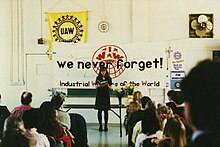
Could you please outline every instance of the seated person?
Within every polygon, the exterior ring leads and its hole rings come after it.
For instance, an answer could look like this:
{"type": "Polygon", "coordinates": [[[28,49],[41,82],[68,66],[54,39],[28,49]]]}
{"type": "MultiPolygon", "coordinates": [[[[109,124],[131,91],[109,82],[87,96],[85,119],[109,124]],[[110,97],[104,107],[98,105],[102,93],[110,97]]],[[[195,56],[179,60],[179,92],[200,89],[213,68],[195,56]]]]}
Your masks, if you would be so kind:
{"type": "Polygon", "coordinates": [[[160,129],[159,120],[155,112],[155,111],[150,108],[146,108],[148,109],[144,110],[143,116],[141,124],[142,130],[140,134],[138,135],[136,139],[132,140],[135,144],[135,147],[143,147],[143,144],[145,144],[145,146],[150,147],[156,146],[157,145],[150,142],[152,141],[148,141],[154,138],[161,138],[162,131],[160,129]],[[145,141],[146,139],[146,143],[145,141]]]}
{"type": "Polygon", "coordinates": [[[167,119],[171,117],[174,117],[173,112],[171,108],[167,106],[161,106],[163,107],[159,107],[157,110],[157,114],[159,118],[160,122],[161,130],[163,131],[165,126],[167,122],[167,119]]]}
{"type": "Polygon", "coordinates": [[[172,110],[176,107],[176,105],[172,100],[172,96],[174,96],[176,92],[173,90],[169,90],[167,93],[167,97],[169,101],[169,102],[166,103],[166,106],[170,107],[172,110]]]}
{"type": "Polygon", "coordinates": [[[24,111],[29,110],[33,107],[31,107],[32,97],[32,93],[25,91],[21,94],[21,103],[22,105],[16,107],[12,110],[11,115],[11,116],[18,117],[22,117],[24,111]]]}
{"type": "Polygon", "coordinates": [[[52,136],[59,144],[60,140],[63,140],[65,143],[65,147],[72,147],[73,141],[72,143],[71,137],[66,134],[61,124],[58,120],[57,116],[56,115],[56,111],[54,105],[51,101],[46,101],[41,104],[40,109],[42,113],[42,117],[43,117],[41,122],[37,129],[39,133],[42,133],[48,136],[52,136]]]}
{"type": "Polygon", "coordinates": [[[1,145],[1,147],[30,147],[28,139],[24,136],[25,130],[23,122],[21,118],[17,117],[8,117],[5,121],[3,133],[3,137],[1,145]]]}
{"type": "Polygon", "coordinates": [[[149,100],[152,100],[147,96],[145,96],[141,98],[141,109],[137,110],[138,111],[133,112],[128,120],[128,138],[129,144],[132,144],[131,139],[133,133],[133,129],[136,123],[142,119],[142,116],[146,105],[149,100]]]}
{"type": "Polygon", "coordinates": [[[42,118],[42,116],[41,112],[39,108],[33,108],[24,112],[22,118],[24,122],[24,124],[26,131],[24,134],[25,136],[29,141],[30,146],[41,147],[50,147],[50,144],[48,140],[46,135],[38,133],[36,128],[37,128],[38,124],[39,125],[42,118]]]}
{"type": "MultiPolygon", "coordinates": [[[[167,122],[165,126],[163,134],[163,138],[155,142],[158,142],[158,147],[164,147],[164,145],[166,145],[170,147],[185,147],[186,143],[186,135],[185,128],[183,124],[179,118],[180,117],[176,116],[174,117],[168,118],[167,122]]],[[[154,141],[155,140],[151,141],[154,142],[154,141]]]]}
{"type": "Polygon", "coordinates": [[[220,112],[220,101],[219,97],[220,93],[220,62],[216,60],[205,59],[207,60],[200,61],[195,67],[193,67],[182,81],[181,89],[184,96],[185,102],[185,112],[186,120],[190,127],[192,128],[193,132],[190,142],[190,147],[220,147],[220,124],[219,126],[220,115],[217,113],[220,112]]]}
{"type": "Polygon", "coordinates": [[[53,103],[49,101],[46,101],[41,104],[40,109],[42,113],[42,120],[37,129],[39,130],[37,131],[46,135],[51,136],[57,140],[59,140],[65,133],[60,123],[57,118],[56,113],[55,107],[54,107],[53,103]]]}
{"type": "MultiPolygon", "coordinates": [[[[137,137],[142,131],[142,121],[143,117],[147,117],[143,115],[145,115],[143,112],[142,119],[136,123],[133,129],[132,138],[132,142],[135,143],[137,137]]],[[[151,100],[149,100],[146,105],[145,108],[144,113],[146,109],[150,109],[154,111],[156,115],[156,108],[155,103],[151,100]]]]}
{"type": "MultiPolygon", "coordinates": [[[[8,106],[2,105],[0,105],[0,133],[4,132],[3,131],[4,122],[7,117],[10,116],[10,112],[7,107],[8,106]]],[[[1,98],[1,93],[0,96],[0,104],[1,102],[2,99],[1,98]]]]}
{"type": "Polygon", "coordinates": [[[140,106],[141,102],[141,98],[143,97],[141,91],[135,91],[133,94],[133,101],[136,101],[140,106]]]}
{"type": "Polygon", "coordinates": [[[63,108],[64,97],[62,97],[60,93],[56,92],[52,97],[51,102],[53,103],[57,113],[56,112],[57,116],[57,117],[61,124],[69,130],[70,130],[71,126],[70,116],[67,112],[62,110],[63,108]]]}
{"type": "Polygon", "coordinates": [[[133,112],[134,112],[140,109],[139,107],[139,103],[138,105],[137,101],[134,101],[130,102],[130,103],[127,108],[126,113],[124,120],[124,127],[126,131],[126,134],[128,134],[128,121],[133,112]]]}

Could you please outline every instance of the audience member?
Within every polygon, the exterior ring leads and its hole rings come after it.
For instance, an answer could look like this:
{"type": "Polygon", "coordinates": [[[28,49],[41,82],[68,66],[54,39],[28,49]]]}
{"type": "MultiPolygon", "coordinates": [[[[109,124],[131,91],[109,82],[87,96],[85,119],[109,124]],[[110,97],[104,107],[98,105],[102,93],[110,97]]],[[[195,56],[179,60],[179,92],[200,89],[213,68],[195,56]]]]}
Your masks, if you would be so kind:
{"type": "Polygon", "coordinates": [[[159,116],[161,130],[163,131],[166,124],[168,118],[173,117],[174,117],[172,110],[172,109],[167,106],[161,106],[163,107],[159,107],[157,110],[157,112],[158,118],[159,116]]]}
{"type": "Polygon", "coordinates": [[[71,127],[70,115],[65,111],[63,111],[63,103],[65,99],[63,99],[65,98],[61,96],[60,93],[56,93],[52,98],[51,101],[54,105],[57,113],[56,112],[57,116],[58,120],[59,120],[63,127],[67,128],[69,131],[71,127]]]}
{"type": "Polygon", "coordinates": [[[127,108],[126,113],[124,120],[124,127],[126,131],[126,134],[128,134],[128,121],[132,114],[136,111],[140,109],[139,105],[137,101],[134,101],[130,102],[130,103],[127,108]]]}
{"type": "Polygon", "coordinates": [[[163,134],[164,138],[159,141],[158,146],[159,147],[165,147],[165,145],[168,145],[168,147],[184,147],[186,144],[186,135],[185,128],[183,124],[179,118],[179,116],[174,116],[176,117],[171,117],[167,119],[167,122],[165,126],[163,134]]]}
{"type": "Polygon", "coordinates": [[[145,96],[141,98],[141,109],[137,110],[138,111],[133,112],[128,120],[128,141],[129,145],[133,145],[132,144],[131,138],[133,133],[133,129],[135,125],[138,121],[142,120],[142,116],[145,109],[145,107],[148,101],[151,100],[148,96],[145,96]]]}
{"type": "Polygon", "coordinates": [[[157,108],[159,108],[163,106],[163,104],[162,103],[158,103],[157,106],[157,108]]]}
{"type": "MultiPolygon", "coordinates": [[[[137,137],[142,131],[142,120],[141,120],[139,121],[135,124],[135,125],[133,129],[132,137],[132,141],[134,144],[137,137]]],[[[144,111],[149,108],[153,110],[155,113],[156,116],[156,107],[155,103],[151,100],[149,100],[145,106],[145,110],[144,111]]],[[[142,118],[143,120],[143,118],[145,114],[143,113],[142,118]]]]}
{"type": "Polygon", "coordinates": [[[155,144],[151,143],[151,140],[154,138],[160,138],[161,135],[158,136],[158,134],[161,134],[159,122],[158,118],[155,112],[155,111],[150,108],[146,108],[148,109],[144,110],[141,126],[142,126],[142,130],[141,134],[138,135],[136,139],[132,140],[135,144],[135,147],[143,147],[143,145],[148,146],[148,147],[155,146],[155,144]]]}
{"type": "Polygon", "coordinates": [[[141,99],[143,96],[141,92],[142,91],[135,91],[133,94],[133,101],[136,101],[140,106],[141,102],[141,99]]]}
{"type": "Polygon", "coordinates": [[[50,147],[50,144],[48,140],[46,135],[38,133],[36,128],[38,127],[42,118],[42,116],[41,112],[39,108],[33,108],[24,112],[22,118],[24,122],[24,126],[26,130],[26,132],[24,134],[26,138],[28,138],[30,146],[37,147],[50,147]]]}
{"type": "Polygon", "coordinates": [[[38,128],[37,128],[40,133],[44,133],[46,135],[54,137],[57,141],[58,140],[64,135],[65,135],[64,131],[60,123],[57,118],[56,113],[55,107],[54,107],[53,103],[49,101],[46,101],[41,104],[40,109],[42,112],[43,117],[41,122],[38,128]]]}
{"type": "Polygon", "coordinates": [[[180,117],[184,119],[185,118],[184,113],[184,99],[182,93],[179,91],[175,91],[172,95],[172,97],[171,98],[175,105],[175,108],[173,108],[173,112],[174,114],[178,114],[180,117]]]}
{"type": "Polygon", "coordinates": [[[24,111],[29,110],[33,107],[31,107],[32,97],[32,93],[25,91],[21,94],[21,103],[22,105],[16,107],[12,110],[11,115],[11,116],[18,117],[22,117],[24,111]]]}
{"type": "Polygon", "coordinates": [[[193,134],[191,139],[191,143],[189,143],[189,147],[219,147],[220,131],[220,125],[219,121],[220,119],[220,115],[217,113],[220,112],[220,97],[219,99],[220,93],[220,61],[214,61],[207,59],[202,61],[201,61],[194,67],[190,71],[187,75],[182,81],[182,85],[181,87],[182,91],[185,101],[185,114],[187,122],[192,129],[193,130],[193,134]]]}
{"type": "Polygon", "coordinates": [[[41,104],[40,109],[42,112],[43,118],[41,122],[41,123],[38,128],[38,132],[45,134],[45,135],[53,137],[55,140],[59,142],[61,140],[65,142],[65,147],[72,147],[73,141],[72,143],[71,137],[66,134],[61,124],[58,120],[57,116],[56,115],[56,111],[54,105],[51,101],[46,101],[41,104]]]}
{"type": "Polygon", "coordinates": [[[172,100],[172,95],[176,92],[173,90],[169,90],[167,93],[167,97],[169,102],[166,103],[166,106],[170,107],[172,110],[177,106],[175,104],[172,100]]]}
{"type": "Polygon", "coordinates": [[[28,139],[22,134],[24,134],[26,130],[25,130],[23,122],[21,118],[17,117],[8,117],[5,121],[3,135],[2,144],[1,142],[1,147],[30,147],[29,144],[28,139]]]}
{"type": "MultiPolygon", "coordinates": [[[[10,116],[10,112],[7,107],[8,106],[2,105],[0,105],[0,133],[4,132],[3,131],[4,122],[7,117],[10,116]]],[[[1,102],[2,99],[1,98],[1,93],[0,96],[0,104],[1,102]]]]}

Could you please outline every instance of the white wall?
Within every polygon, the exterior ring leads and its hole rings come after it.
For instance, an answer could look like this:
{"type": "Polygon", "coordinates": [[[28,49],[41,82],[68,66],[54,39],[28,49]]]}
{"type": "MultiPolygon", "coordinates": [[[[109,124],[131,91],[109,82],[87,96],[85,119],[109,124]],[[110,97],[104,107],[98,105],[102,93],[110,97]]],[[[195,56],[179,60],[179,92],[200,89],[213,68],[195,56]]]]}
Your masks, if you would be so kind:
{"type": "MultiPolygon", "coordinates": [[[[89,44],[105,44],[109,43],[114,44],[123,44],[135,42],[167,42],[167,46],[176,47],[180,47],[185,52],[187,52],[187,70],[191,68],[197,61],[206,57],[211,58],[211,51],[213,50],[220,49],[220,22],[219,0],[169,0],[165,1],[161,0],[103,0],[104,4],[104,11],[102,8],[102,0],[82,0],[78,1],[72,0],[42,0],[42,20],[41,17],[41,12],[40,1],[32,0],[0,0],[0,17],[1,21],[0,26],[0,42],[1,46],[0,63],[1,67],[0,76],[0,92],[3,98],[3,103],[7,104],[10,109],[20,104],[20,93],[27,88],[31,91],[33,91],[34,97],[33,106],[37,107],[45,100],[49,99],[47,89],[50,88],[51,81],[50,70],[43,75],[35,75],[39,77],[36,81],[24,81],[29,83],[29,85],[12,86],[12,82],[10,81],[11,63],[12,34],[12,14],[17,12],[12,11],[13,6],[11,1],[19,1],[23,2],[22,8],[23,14],[23,18],[24,54],[28,53],[34,54],[39,53],[45,53],[48,48],[48,44],[40,45],[37,44],[37,39],[42,37],[48,40],[49,38],[48,25],[46,12],[84,11],[89,10],[87,42],[89,44]],[[210,39],[188,39],[188,17],[190,13],[214,13],[214,38],[210,39]],[[100,33],[97,28],[98,23],[105,17],[110,24],[110,29],[108,33],[100,33]],[[41,86],[36,86],[34,85],[38,82],[41,86]]],[[[20,76],[24,72],[24,79],[26,80],[26,66],[22,65],[25,71],[19,71],[20,76]]],[[[28,65],[32,65],[36,62],[30,60],[28,65]]],[[[35,71],[37,67],[29,67],[29,69],[35,71]]],[[[48,61],[44,66],[49,67],[50,62],[48,61]]],[[[89,121],[93,121],[97,119],[91,119],[89,121]]],[[[113,118],[113,122],[118,119],[113,118]]],[[[24,62],[26,56],[24,55],[24,62]]],[[[15,71],[13,74],[17,74],[15,71]]],[[[143,51],[144,53],[148,51],[143,51]]],[[[16,64],[16,56],[15,59],[16,64]]]]}

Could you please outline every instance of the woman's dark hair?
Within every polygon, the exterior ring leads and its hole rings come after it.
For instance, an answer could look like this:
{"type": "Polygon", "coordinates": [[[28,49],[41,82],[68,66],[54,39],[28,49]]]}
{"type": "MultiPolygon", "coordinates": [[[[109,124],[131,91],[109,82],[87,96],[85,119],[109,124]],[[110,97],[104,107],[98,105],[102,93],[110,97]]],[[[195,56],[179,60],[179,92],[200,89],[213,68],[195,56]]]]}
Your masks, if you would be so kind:
{"type": "Polygon", "coordinates": [[[182,93],[183,92],[177,91],[176,91],[172,93],[171,96],[171,100],[172,100],[178,105],[179,105],[184,103],[184,99],[182,93]]]}
{"type": "Polygon", "coordinates": [[[176,91],[173,90],[169,90],[167,93],[167,96],[171,97],[172,93],[176,91]]]}
{"type": "Polygon", "coordinates": [[[144,110],[143,114],[142,123],[142,133],[149,135],[156,133],[159,129],[160,131],[160,126],[158,117],[157,116],[155,111],[150,108],[146,108],[148,109],[144,110]]]}
{"type": "Polygon", "coordinates": [[[52,102],[50,101],[46,101],[42,103],[40,107],[41,112],[43,113],[44,117],[43,119],[47,119],[45,120],[50,119],[56,119],[56,111],[54,106],[52,102]]]}
{"type": "Polygon", "coordinates": [[[7,134],[22,134],[25,130],[23,120],[19,117],[10,117],[12,116],[8,117],[5,121],[4,125],[3,136],[7,134]]]}
{"type": "Polygon", "coordinates": [[[29,110],[28,110],[23,113],[22,118],[24,122],[24,125],[26,129],[37,128],[39,125],[43,117],[42,116],[41,110],[38,108],[33,108],[29,110]]]}
{"type": "Polygon", "coordinates": [[[32,93],[25,91],[21,94],[21,102],[23,105],[27,105],[31,103],[32,101],[32,93]]]}
{"type": "Polygon", "coordinates": [[[58,139],[64,135],[64,132],[60,123],[57,118],[56,113],[55,107],[54,106],[52,102],[50,101],[46,101],[42,103],[40,107],[41,113],[42,111],[43,118],[38,128],[38,130],[40,133],[44,133],[44,134],[52,136],[56,139],[58,139]]]}
{"type": "Polygon", "coordinates": [[[108,77],[109,77],[109,73],[106,67],[100,67],[99,75],[97,76],[102,76],[101,71],[106,71],[106,74],[103,76],[108,77]]]}
{"type": "Polygon", "coordinates": [[[63,99],[59,93],[58,93],[52,97],[51,101],[54,105],[55,109],[57,110],[63,105],[64,99],[64,97],[63,99]]]}
{"type": "Polygon", "coordinates": [[[28,139],[22,134],[25,132],[24,123],[23,125],[23,120],[19,117],[13,117],[9,116],[5,121],[4,127],[3,136],[1,143],[1,147],[29,147],[29,143],[28,139]]]}
{"type": "Polygon", "coordinates": [[[145,107],[147,103],[147,102],[151,100],[150,97],[146,96],[144,96],[141,98],[141,102],[142,108],[146,108],[145,107]]]}

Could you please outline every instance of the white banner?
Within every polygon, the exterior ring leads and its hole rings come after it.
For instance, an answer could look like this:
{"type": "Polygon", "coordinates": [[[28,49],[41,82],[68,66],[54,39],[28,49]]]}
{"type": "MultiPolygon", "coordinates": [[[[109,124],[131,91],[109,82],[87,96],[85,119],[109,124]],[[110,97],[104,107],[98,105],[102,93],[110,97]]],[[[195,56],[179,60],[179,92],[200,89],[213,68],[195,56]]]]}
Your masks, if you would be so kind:
{"type": "Polygon", "coordinates": [[[123,86],[131,81],[135,83],[135,85],[142,89],[143,88],[165,88],[165,82],[166,76],[165,72],[166,68],[165,43],[145,43],[137,44],[109,45],[82,45],[59,43],[53,43],[53,49],[56,53],[53,60],[54,64],[54,88],[94,88],[95,79],[99,71],[99,66],[103,64],[103,65],[107,66],[111,77],[114,84],[112,87],[123,86]]]}

